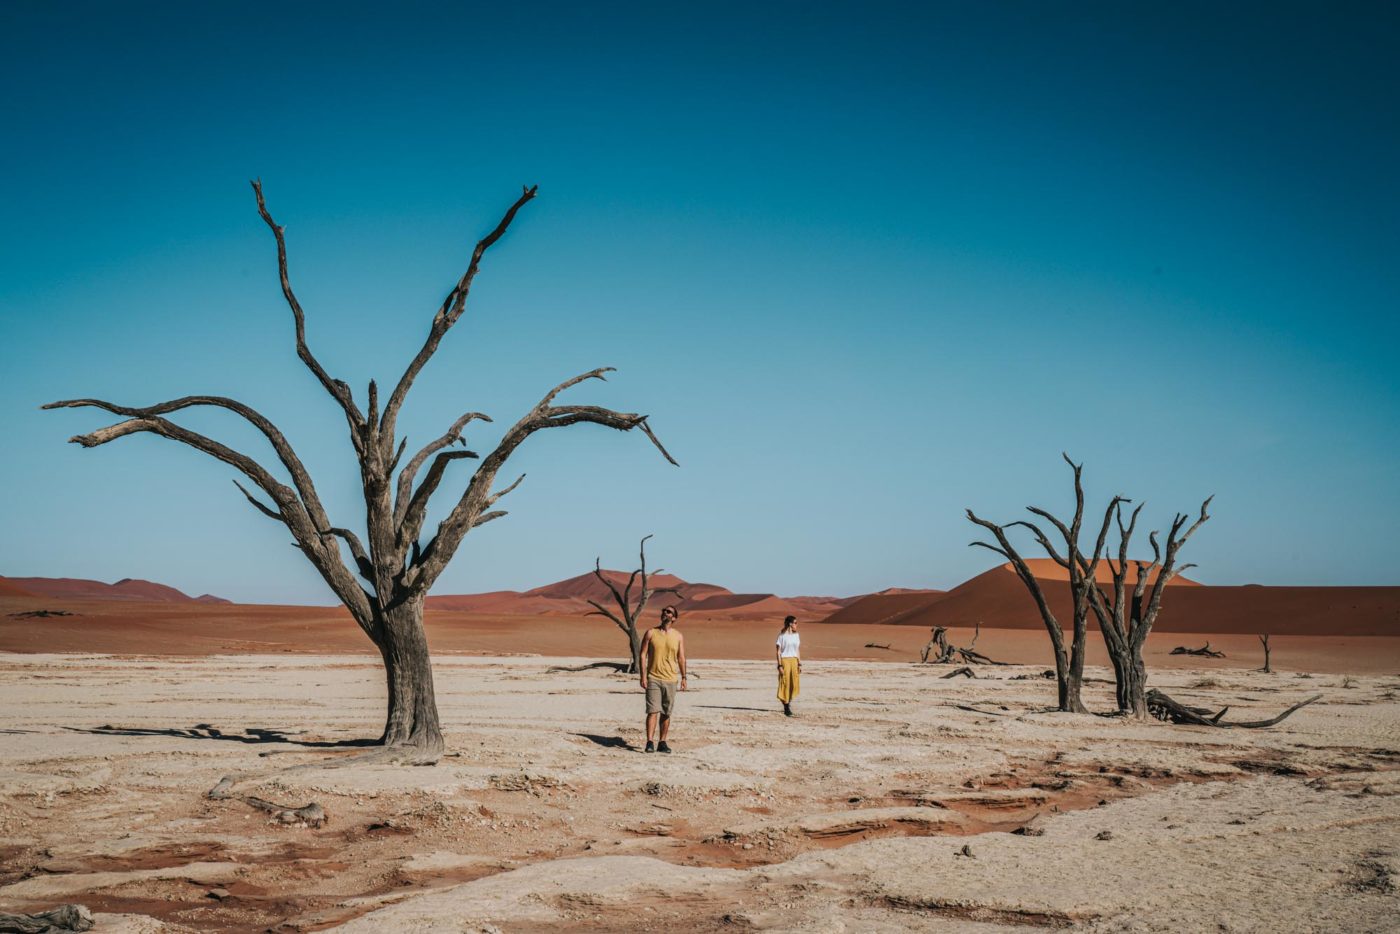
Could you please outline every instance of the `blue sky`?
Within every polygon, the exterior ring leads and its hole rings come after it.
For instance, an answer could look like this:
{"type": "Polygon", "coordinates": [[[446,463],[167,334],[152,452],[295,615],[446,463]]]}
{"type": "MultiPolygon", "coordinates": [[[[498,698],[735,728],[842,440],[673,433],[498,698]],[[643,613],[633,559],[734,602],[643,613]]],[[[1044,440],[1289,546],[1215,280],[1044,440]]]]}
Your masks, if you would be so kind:
{"type": "MultiPolygon", "coordinates": [[[[486,260],[465,317],[418,382],[402,424],[412,441],[426,442],[462,411],[482,409],[503,429],[559,380],[603,364],[619,368],[611,383],[578,387],[572,398],[645,413],[683,466],[667,466],[642,438],[586,427],[535,436],[513,462],[530,477],[509,499],[510,517],[472,532],[436,592],[525,588],[631,558],[642,533],[665,568],[741,590],[848,594],[890,586],[950,586],[988,566],[961,509],[1010,520],[1028,502],[1064,508],[1069,485],[1060,450],[1084,461],[1091,504],[1118,492],[1144,500],[1154,525],[1216,493],[1215,517],[1189,545],[1198,578],[1213,583],[1396,584],[1400,385],[1394,361],[1400,288],[1400,16],[1382,5],[896,4],[512,5],[9,3],[0,6],[5,223],[0,228],[0,574],[147,578],[249,601],[329,602],[329,592],[275,524],[248,508],[222,465],[152,436],[85,451],[64,440],[107,423],[96,410],[38,412],[44,401],[90,395],[136,405],[196,392],[235,395],[274,418],[310,465],[337,522],[356,522],[356,473],[338,412],[294,356],[290,318],[277,289],[272,240],[257,215],[247,180],[262,177],[272,212],[284,225],[312,346],[329,370],[356,388],[397,378],[471,249],[526,183],[541,191],[486,260]]],[[[264,454],[234,421],[205,413],[184,423],[264,454]]],[[[468,438],[481,451],[496,438],[489,425],[468,438]]]]}

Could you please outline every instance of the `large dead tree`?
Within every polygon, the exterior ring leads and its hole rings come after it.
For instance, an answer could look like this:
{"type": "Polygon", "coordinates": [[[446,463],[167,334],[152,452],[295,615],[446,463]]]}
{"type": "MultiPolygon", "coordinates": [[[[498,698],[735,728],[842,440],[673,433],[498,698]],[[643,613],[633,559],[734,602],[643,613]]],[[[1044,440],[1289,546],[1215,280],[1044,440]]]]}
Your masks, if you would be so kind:
{"type": "MultiPolygon", "coordinates": [[[[1201,525],[1209,520],[1208,509],[1213,497],[1208,497],[1201,505],[1199,517],[1188,527],[1189,516],[1177,513],[1169,529],[1164,552],[1155,529],[1148,536],[1154,557],[1150,562],[1132,561],[1136,575],[1129,594],[1129,551],[1143,503],[1133,510],[1127,523],[1123,521],[1123,501],[1119,501],[1113,511],[1119,535],[1117,561],[1105,557],[1112,579],[1112,598],[1095,582],[1090,594],[1091,603],[1115,672],[1118,710],[1141,720],[1149,716],[1142,648],[1159,614],[1166,587],[1178,575],[1195,564],[1176,564],[1180,550],[1201,525]]],[[[1086,562],[1083,555],[1076,552],[1072,559],[1083,566],[1086,562]]]]}
{"type": "Polygon", "coordinates": [[[966,513],[969,520],[992,533],[997,545],[975,540],[971,546],[986,548],[1002,556],[1009,562],[1032,596],[1052,642],[1054,652],[1059,711],[1087,713],[1081,697],[1086,647],[1087,618],[1090,611],[1095,574],[1116,508],[1124,499],[1115,495],[1105,512],[1090,560],[1075,560],[1082,557],[1079,545],[1085,510],[1085,500],[1082,482],[1082,464],[1076,464],[1065,454],[1063,458],[1073,471],[1075,508],[1072,520],[1067,524],[1044,509],[1028,505],[1028,511],[1052,524],[1065,540],[1065,553],[1061,553],[1043,530],[1033,522],[1025,520],[999,525],[979,517],[969,508],[966,513]],[[1040,583],[1008,536],[1007,529],[1019,527],[1029,530],[1051,559],[1067,570],[1072,600],[1071,641],[1066,645],[1063,626],[1050,606],[1040,583]]]}
{"type": "Polygon", "coordinates": [[[595,560],[595,575],[608,589],[615,605],[615,610],[589,598],[587,602],[595,608],[589,615],[602,615],[614,622],[628,637],[630,649],[630,665],[627,670],[630,675],[639,671],[642,636],[638,623],[650,599],[657,594],[666,593],[680,596],[679,590],[673,587],[649,588],[650,575],[662,573],[660,569],[648,572],[646,565],[645,543],[652,535],[641,538],[639,565],[631,574],[624,588],[620,591],[613,581],[607,577],[601,568],[601,557],[595,560]],[[639,583],[640,587],[634,598],[633,587],[639,583]]]}
{"type": "Polygon", "coordinates": [[[304,465],[284,435],[269,419],[241,402],[221,396],[195,395],[143,407],[123,406],[95,398],[53,402],[44,408],[96,407],[127,419],[70,440],[89,449],[137,433],[151,433],[186,445],[232,466],[266,496],[270,504],[238,484],[254,508],[288,528],[295,542],[381,653],[386,673],[388,699],[386,723],[379,741],[405,759],[436,760],[443,747],[428,646],[423,627],[424,599],[470,531],[507,513],[494,508],[524,477],[496,490],[497,476],[517,448],[538,431],[589,422],[622,431],[640,429],[672,464],[676,463],[653,434],[644,415],[591,406],[554,404],[560,393],[589,379],[602,379],[611,368],[596,369],[559,383],[508,429],[486,456],[453,448],[470,422],[492,420],[480,412],[467,412],[401,464],[408,440],[397,435],[397,420],[415,380],[463,313],[483,255],[504,235],[520,209],[535,197],[537,188],[528,186],[475,248],[465,269],[433,316],[426,339],[395,384],[381,410],[377,383],[369,381],[363,410],[346,382],[330,376],[307,344],[304,312],[290,284],[284,228],[275,222],[266,207],[260,182],[252,183],[259,213],[275,238],[281,292],[294,318],[296,354],[340,409],[357,459],[365,506],[365,537],[332,522],[304,465]],[[252,457],[172,422],[167,415],[197,406],[227,409],[253,426],[269,442],[291,483],[284,482],[252,457]],[[448,514],[423,542],[423,528],[429,505],[453,461],[465,458],[480,460],[448,514]]]}

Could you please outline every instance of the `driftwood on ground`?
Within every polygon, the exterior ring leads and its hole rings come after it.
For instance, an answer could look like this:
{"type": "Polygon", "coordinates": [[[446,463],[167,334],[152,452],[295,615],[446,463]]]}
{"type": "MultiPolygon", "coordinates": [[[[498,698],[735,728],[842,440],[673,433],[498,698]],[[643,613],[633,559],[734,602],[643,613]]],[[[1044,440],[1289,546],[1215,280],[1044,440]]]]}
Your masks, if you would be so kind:
{"type": "Polygon", "coordinates": [[[970,678],[976,678],[977,676],[971,667],[964,666],[953,670],[942,676],[942,679],[949,679],[960,676],[970,678]]]}
{"type": "Polygon", "coordinates": [[[86,907],[74,904],[65,904],[50,910],[32,914],[12,914],[0,912],[0,932],[7,934],[62,934],[62,932],[79,932],[91,930],[95,923],[91,913],[86,907]]]}
{"type": "Polygon", "coordinates": [[[1193,649],[1185,646],[1177,646],[1171,650],[1170,655],[1186,655],[1219,658],[1225,657],[1225,653],[1218,651],[1212,650],[1208,641],[1202,647],[1193,649]]]}
{"type": "Polygon", "coordinates": [[[1181,704],[1159,690],[1153,689],[1147,693],[1148,711],[1157,719],[1178,724],[1206,726],[1224,728],[1244,728],[1253,729],[1270,727],[1278,724],[1298,710],[1319,700],[1323,695],[1315,695],[1287,709],[1275,717],[1266,720],[1250,721],[1222,722],[1222,718],[1229,708],[1225,707],[1216,712],[1206,708],[1194,707],[1181,704]]]}
{"type": "Polygon", "coordinates": [[[889,650],[892,645],[888,643],[882,644],[872,642],[864,645],[865,648],[873,648],[889,650]]]}

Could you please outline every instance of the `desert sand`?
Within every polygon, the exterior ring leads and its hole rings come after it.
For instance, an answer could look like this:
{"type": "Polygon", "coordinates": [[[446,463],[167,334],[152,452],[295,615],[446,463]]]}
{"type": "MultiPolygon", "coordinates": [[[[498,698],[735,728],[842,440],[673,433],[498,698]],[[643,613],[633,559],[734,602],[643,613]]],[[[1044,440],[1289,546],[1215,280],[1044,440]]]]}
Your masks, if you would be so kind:
{"type": "MultiPolygon", "coordinates": [[[[377,660],[363,656],[247,655],[184,657],[11,654],[0,656],[0,910],[34,911],[72,900],[98,911],[99,931],[270,930],[544,931],[548,930],[1007,931],[1041,927],[1099,931],[1393,931],[1400,910],[1400,676],[1267,674],[1217,666],[1156,672],[1152,682],[1201,705],[1231,705],[1231,718],[1267,715],[1316,692],[1324,698],[1269,731],[1220,730],[1047,712],[1051,689],[1031,666],[983,669],[977,681],[940,679],[941,669],[904,663],[808,660],[795,719],[778,714],[768,662],[720,660],[702,654],[695,639],[692,690],[682,696],[670,756],[638,752],[641,696],[632,679],[603,670],[550,672],[588,659],[438,657],[436,679],[450,755],[434,767],[328,767],[363,751],[347,744],[378,734],[384,694],[377,660]],[[286,805],[321,804],[329,819],[322,828],[280,823],[237,799],[209,800],[204,795],[226,774],[240,777],[239,791],[286,805]]],[[[1106,670],[1091,669],[1085,697],[1099,711],[1112,707],[1106,670]]]]}

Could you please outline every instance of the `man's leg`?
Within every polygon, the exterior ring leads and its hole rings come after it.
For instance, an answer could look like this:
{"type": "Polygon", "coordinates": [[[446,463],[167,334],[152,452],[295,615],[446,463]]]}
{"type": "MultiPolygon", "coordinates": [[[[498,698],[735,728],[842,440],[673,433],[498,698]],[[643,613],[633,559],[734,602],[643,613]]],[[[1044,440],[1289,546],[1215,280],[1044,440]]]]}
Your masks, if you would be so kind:
{"type": "MultiPolygon", "coordinates": [[[[646,716],[645,724],[646,742],[651,743],[656,733],[659,714],[650,712],[646,716]]],[[[665,725],[669,719],[663,720],[662,739],[665,739],[665,725]]]]}
{"type": "Polygon", "coordinates": [[[660,715],[660,725],[659,740],[664,743],[668,737],[671,718],[669,715],[660,715]]]}

